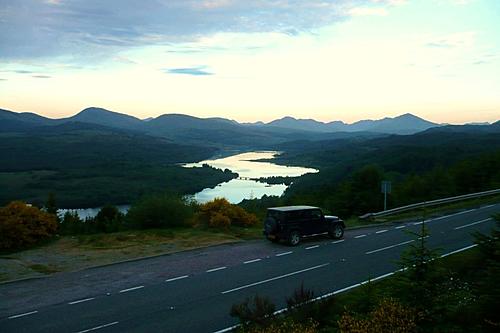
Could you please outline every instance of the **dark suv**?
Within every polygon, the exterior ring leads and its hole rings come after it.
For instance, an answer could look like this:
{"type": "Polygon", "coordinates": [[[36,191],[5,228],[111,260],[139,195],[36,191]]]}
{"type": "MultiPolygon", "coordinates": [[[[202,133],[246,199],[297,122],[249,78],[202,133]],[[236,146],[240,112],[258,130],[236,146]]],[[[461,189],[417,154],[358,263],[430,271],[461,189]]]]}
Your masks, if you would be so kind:
{"type": "Polygon", "coordinates": [[[292,246],[299,244],[302,236],[307,236],[328,233],[331,238],[342,238],[344,233],[345,223],[339,218],[335,216],[325,216],[319,207],[307,206],[285,206],[279,207],[268,208],[264,228],[264,234],[266,238],[274,242],[285,240],[292,246]]]}

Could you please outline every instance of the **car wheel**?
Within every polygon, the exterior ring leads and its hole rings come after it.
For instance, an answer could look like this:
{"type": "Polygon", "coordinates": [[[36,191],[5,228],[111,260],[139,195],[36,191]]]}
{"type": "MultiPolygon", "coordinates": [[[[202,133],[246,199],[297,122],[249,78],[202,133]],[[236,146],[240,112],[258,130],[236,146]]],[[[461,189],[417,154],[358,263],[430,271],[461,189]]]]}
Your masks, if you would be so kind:
{"type": "Polygon", "coordinates": [[[295,246],[299,244],[300,242],[300,234],[296,231],[291,231],[288,237],[288,242],[291,246],[295,246]]]}
{"type": "Polygon", "coordinates": [[[338,239],[342,238],[344,234],[344,229],[341,225],[337,224],[332,228],[330,228],[329,233],[329,235],[331,238],[338,239]]]}

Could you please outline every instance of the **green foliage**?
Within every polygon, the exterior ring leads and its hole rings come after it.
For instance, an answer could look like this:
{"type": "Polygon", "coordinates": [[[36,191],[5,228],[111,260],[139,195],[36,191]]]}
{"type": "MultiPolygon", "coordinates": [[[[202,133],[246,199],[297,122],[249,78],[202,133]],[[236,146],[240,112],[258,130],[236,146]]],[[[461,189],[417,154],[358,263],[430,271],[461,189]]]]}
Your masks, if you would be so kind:
{"type": "Polygon", "coordinates": [[[382,299],[376,308],[364,317],[357,317],[346,312],[339,321],[339,328],[341,333],[411,333],[417,331],[417,311],[412,308],[407,306],[392,298],[382,299]]]}
{"type": "Polygon", "coordinates": [[[226,172],[207,166],[199,168],[186,168],[179,166],[168,166],[152,164],[128,163],[115,163],[103,163],[87,169],[83,168],[72,168],[60,170],[19,172],[0,172],[0,188],[8,188],[10,191],[0,191],[0,204],[8,202],[14,198],[19,198],[41,206],[45,202],[47,193],[52,191],[57,193],[58,208],[75,208],[98,207],[106,203],[117,205],[133,203],[146,195],[159,194],[169,191],[174,191],[181,194],[193,194],[205,188],[214,186],[219,183],[228,181],[238,175],[230,172],[226,172]]]}
{"type": "Polygon", "coordinates": [[[125,217],[115,206],[107,205],[100,209],[96,216],[92,218],[87,218],[83,220],[79,217],[76,211],[69,211],[65,213],[60,223],[60,233],[67,235],[89,234],[100,233],[110,233],[124,230],[128,227],[125,224],[125,217]]]}
{"type": "Polygon", "coordinates": [[[29,206],[22,202],[16,201],[10,203],[4,207],[0,207],[0,250],[12,250],[19,249],[36,244],[41,241],[48,239],[54,235],[58,227],[56,217],[52,214],[47,213],[35,207],[29,206]]]}
{"type": "Polygon", "coordinates": [[[52,192],[51,191],[48,195],[47,200],[44,207],[47,213],[55,215],[57,218],[57,208],[55,194],[52,192]]]}
{"type": "Polygon", "coordinates": [[[500,281],[500,214],[495,215],[496,227],[492,230],[491,235],[486,235],[478,233],[475,235],[477,244],[482,257],[486,264],[484,269],[477,273],[482,277],[477,282],[475,289],[476,294],[479,295],[478,300],[478,306],[481,316],[482,329],[486,332],[498,332],[500,325],[500,321],[498,315],[498,310],[500,307],[500,286],[498,282],[500,281]]]}
{"type": "Polygon", "coordinates": [[[255,215],[247,212],[242,208],[240,206],[229,203],[225,198],[216,198],[215,199],[200,205],[198,213],[196,214],[195,221],[198,224],[216,228],[229,228],[231,225],[245,227],[256,225],[258,221],[255,215]]]}
{"type": "Polygon", "coordinates": [[[145,229],[152,228],[160,228],[179,227],[187,224],[189,220],[193,215],[194,206],[180,196],[171,194],[165,194],[161,195],[153,195],[147,196],[140,200],[129,209],[126,218],[129,225],[133,228],[145,229]]]}

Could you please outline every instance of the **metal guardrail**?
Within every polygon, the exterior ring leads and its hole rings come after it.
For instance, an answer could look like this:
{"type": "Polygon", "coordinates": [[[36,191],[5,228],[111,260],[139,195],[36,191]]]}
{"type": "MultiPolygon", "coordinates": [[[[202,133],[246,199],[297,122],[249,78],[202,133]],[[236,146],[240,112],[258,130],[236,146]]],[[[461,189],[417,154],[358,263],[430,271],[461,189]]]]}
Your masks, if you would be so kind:
{"type": "Polygon", "coordinates": [[[475,193],[468,194],[446,198],[429,201],[422,202],[408,205],[387,210],[379,212],[373,213],[368,213],[359,217],[362,219],[373,218],[377,217],[389,215],[396,213],[403,212],[409,210],[423,207],[436,205],[458,201],[472,198],[476,198],[496,194],[500,194],[500,189],[491,190],[475,193]]]}

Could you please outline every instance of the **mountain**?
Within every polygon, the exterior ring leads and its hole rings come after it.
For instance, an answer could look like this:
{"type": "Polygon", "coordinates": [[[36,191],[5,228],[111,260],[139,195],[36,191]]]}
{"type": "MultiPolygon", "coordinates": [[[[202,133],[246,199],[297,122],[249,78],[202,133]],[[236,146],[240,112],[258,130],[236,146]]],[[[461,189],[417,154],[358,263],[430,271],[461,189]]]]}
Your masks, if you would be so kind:
{"type": "Polygon", "coordinates": [[[0,109],[0,132],[5,131],[17,131],[35,127],[38,126],[43,126],[52,124],[56,122],[56,120],[51,119],[38,115],[34,113],[26,112],[18,113],[2,109],[0,109]]]}
{"type": "Polygon", "coordinates": [[[266,124],[269,126],[292,129],[319,132],[333,132],[332,128],[328,124],[311,119],[296,119],[292,117],[288,116],[283,118],[272,121],[266,124]]]}
{"type": "Polygon", "coordinates": [[[111,111],[102,108],[90,107],[83,110],[74,116],[59,120],[62,122],[81,122],[126,129],[130,129],[139,130],[143,129],[145,122],[135,117],[120,113],[111,111]]]}
{"type": "Polygon", "coordinates": [[[392,134],[411,134],[425,130],[429,128],[438,126],[440,125],[428,121],[408,113],[394,118],[386,118],[379,120],[364,120],[358,121],[352,124],[346,124],[341,121],[334,121],[325,123],[310,119],[296,119],[292,117],[286,117],[272,121],[266,124],[268,126],[293,129],[300,129],[321,132],[335,132],[339,131],[352,132],[358,132],[362,131],[392,134]]]}

